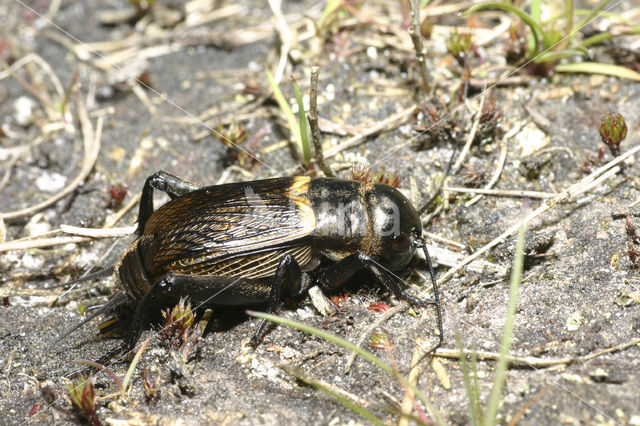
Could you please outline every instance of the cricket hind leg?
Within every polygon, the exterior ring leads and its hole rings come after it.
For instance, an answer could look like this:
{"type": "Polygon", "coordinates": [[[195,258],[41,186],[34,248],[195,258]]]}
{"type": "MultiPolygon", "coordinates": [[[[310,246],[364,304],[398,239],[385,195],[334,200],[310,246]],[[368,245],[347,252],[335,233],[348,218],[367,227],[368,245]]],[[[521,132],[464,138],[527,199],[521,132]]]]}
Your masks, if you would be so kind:
{"type": "MultiPolygon", "coordinates": [[[[125,353],[133,350],[142,332],[162,309],[173,306],[183,297],[188,296],[193,306],[193,310],[212,305],[243,306],[267,302],[269,303],[268,312],[273,313],[277,312],[278,306],[284,297],[294,297],[299,295],[307,289],[310,281],[308,275],[302,272],[298,263],[291,255],[287,254],[281,259],[273,280],[269,283],[262,280],[249,280],[241,278],[213,276],[203,276],[181,275],[168,273],[158,280],[137,304],[135,311],[124,337],[124,342],[117,352],[125,353]]],[[[266,321],[262,320],[251,341],[252,345],[258,345],[264,336],[266,321]]]]}
{"type": "Polygon", "coordinates": [[[154,189],[162,191],[168,194],[172,200],[180,196],[201,188],[201,186],[197,184],[181,178],[164,171],[158,171],[147,178],[143,187],[142,193],[139,206],[137,236],[142,235],[147,221],[154,211],[153,202],[153,193],[154,189]]]}

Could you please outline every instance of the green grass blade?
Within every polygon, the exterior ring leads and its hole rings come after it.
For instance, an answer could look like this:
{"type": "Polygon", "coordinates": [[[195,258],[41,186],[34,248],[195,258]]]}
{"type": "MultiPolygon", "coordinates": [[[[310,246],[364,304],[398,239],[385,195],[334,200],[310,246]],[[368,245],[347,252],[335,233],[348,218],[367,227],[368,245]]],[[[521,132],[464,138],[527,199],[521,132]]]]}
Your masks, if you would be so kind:
{"type": "Polygon", "coordinates": [[[602,74],[636,81],[640,81],[640,73],[625,67],[617,65],[594,62],[584,62],[580,63],[558,64],[555,69],[558,72],[573,73],[602,74]]]}
{"type": "Polygon", "coordinates": [[[467,359],[459,332],[455,333],[456,346],[460,352],[460,360],[463,377],[468,403],[469,418],[472,426],[477,426],[481,421],[481,416],[478,415],[479,410],[477,405],[478,397],[477,381],[475,387],[471,380],[471,373],[467,359]]]}
{"type": "Polygon", "coordinates": [[[298,125],[300,137],[300,145],[304,164],[307,165],[310,163],[311,156],[310,145],[309,133],[307,124],[307,120],[304,108],[304,104],[299,87],[296,81],[292,78],[298,106],[298,125]]]}
{"type": "MultiPolygon", "coordinates": [[[[581,41],[578,46],[582,48],[586,48],[606,40],[612,39],[614,36],[611,32],[608,31],[596,34],[581,41]]],[[[640,34],[640,26],[632,26],[632,27],[615,35],[618,37],[625,35],[640,34]]]]}
{"type": "Polygon", "coordinates": [[[270,87],[278,104],[284,115],[288,125],[289,126],[300,151],[302,153],[302,146],[300,133],[296,118],[292,111],[290,106],[286,100],[278,85],[275,81],[273,76],[267,69],[266,74],[270,87]]]}
{"type": "MultiPolygon", "coordinates": [[[[539,24],[541,23],[541,0],[531,0],[530,5],[530,15],[533,21],[539,24]]],[[[536,40],[535,38],[536,36],[535,32],[532,31],[529,38],[528,43],[528,51],[533,54],[537,53],[536,40]]]]}
{"type": "Polygon", "coordinates": [[[532,17],[519,9],[509,4],[497,2],[487,2],[479,4],[473,6],[462,14],[466,17],[477,11],[494,8],[503,10],[512,13],[521,18],[532,31],[534,46],[533,52],[529,53],[535,53],[541,50],[539,42],[545,40],[544,31],[539,22],[535,21],[532,17]]]}
{"type": "Polygon", "coordinates": [[[573,0],[565,0],[565,10],[566,18],[565,33],[569,36],[563,44],[561,48],[565,47],[568,42],[574,37],[574,33],[572,31],[573,26],[574,6],[573,0]]]}
{"type": "MultiPolygon", "coordinates": [[[[634,24],[631,20],[620,14],[609,11],[600,11],[598,18],[607,18],[618,23],[621,23],[629,25],[634,24]]],[[[587,16],[592,14],[592,9],[576,9],[575,12],[576,16],[587,16]]]]}
{"type": "Polygon", "coordinates": [[[506,372],[508,365],[508,357],[513,334],[513,328],[517,306],[519,289],[521,282],[524,259],[525,228],[523,227],[519,230],[517,238],[514,262],[511,274],[510,294],[502,341],[500,349],[500,355],[497,361],[494,381],[488,403],[486,414],[484,418],[484,426],[490,426],[496,424],[496,418],[500,404],[502,392],[506,377],[506,372]]]}
{"type": "Polygon", "coordinates": [[[581,41],[579,44],[580,47],[585,48],[601,42],[613,38],[613,36],[610,32],[606,32],[600,33],[587,38],[581,41]]]}
{"type": "Polygon", "coordinates": [[[287,366],[283,366],[283,370],[305,383],[321,391],[342,405],[373,424],[380,425],[385,425],[384,420],[379,418],[369,411],[351,400],[327,387],[325,384],[315,379],[299,369],[287,366]]]}
{"type": "Polygon", "coordinates": [[[323,30],[325,25],[326,25],[327,19],[332,14],[342,5],[342,0],[328,0],[323,10],[320,18],[317,22],[318,29],[323,30]]]}
{"type": "Polygon", "coordinates": [[[291,320],[274,315],[252,311],[246,311],[249,315],[267,320],[312,334],[342,347],[357,354],[398,380],[405,388],[410,388],[427,409],[429,413],[433,416],[438,424],[446,424],[440,413],[433,406],[422,392],[416,387],[410,383],[400,374],[389,365],[374,355],[346,340],[320,329],[308,325],[303,323],[291,320]]]}
{"type": "Polygon", "coordinates": [[[588,52],[584,49],[578,48],[573,49],[566,49],[550,51],[545,52],[539,55],[535,58],[534,62],[537,63],[553,62],[566,57],[579,56],[588,56],[588,52]]]}

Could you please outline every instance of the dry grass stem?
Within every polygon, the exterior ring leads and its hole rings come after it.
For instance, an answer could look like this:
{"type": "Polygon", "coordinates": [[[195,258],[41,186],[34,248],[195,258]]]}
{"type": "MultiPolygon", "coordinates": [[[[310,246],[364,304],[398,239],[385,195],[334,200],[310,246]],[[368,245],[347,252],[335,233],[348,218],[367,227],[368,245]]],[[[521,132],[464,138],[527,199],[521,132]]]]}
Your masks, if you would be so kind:
{"type": "Polygon", "coordinates": [[[325,158],[330,158],[345,150],[359,145],[366,141],[367,138],[384,131],[389,131],[403,124],[412,117],[418,108],[415,104],[390,116],[386,119],[370,127],[363,132],[350,138],[336,146],[328,149],[325,153],[325,158]]]}
{"type": "Polygon", "coordinates": [[[80,94],[76,96],[77,100],[78,116],[80,121],[83,133],[83,137],[84,155],[81,169],[77,176],[64,188],[59,192],[46,200],[33,206],[15,211],[0,214],[5,221],[21,218],[32,214],[52,205],[67,195],[73,192],[86,178],[92,170],[97,158],[100,148],[101,136],[103,121],[102,116],[97,119],[95,134],[92,124],[89,119],[80,94]]]}
{"type": "MultiPolygon", "coordinates": [[[[428,245],[428,249],[431,257],[437,259],[438,264],[450,267],[456,266],[461,261],[465,258],[463,254],[432,245],[428,245]]],[[[486,273],[500,277],[506,277],[508,272],[508,268],[498,264],[481,259],[476,259],[467,265],[467,267],[470,272],[481,273],[486,273]]],[[[417,252],[416,257],[424,259],[424,254],[417,252]]]]}
{"type": "Polygon", "coordinates": [[[11,75],[15,81],[16,81],[28,92],[39,101],[48,118],[53,121],[58,119],[60,115],[56,110],[52,101],[48,96],[47,92],[39,88],[36,87],[23,78],[18,74],[11,72],[11,75]]]}
{"type": "Polygon", "coordinates": [[[429,240],[434,241],[440,242],[459,249],[462,250],[466,249],[466,246],[463,244],[453,240],[445,238],[439,235],[429,232],[423,231],[423,235],[427,237],[429,240]]]}
{"type": "MultiPolygon", "coordinates": [[[[412,385],[417,386],[418,380],[424,369],[424,364],[420,363],[426,352],[423,346],[418,339],[415,346],[411,361],[411,368],[407,380],[412,385]]],[[[405,390],[405,394],[400,406],[400,410],[404,415],[398,422],[398,426],[409,426],[409,416],[410,418],[415,402],[415,395],[411,388],[407,387],[405,390]]]]}
{"type": "Polygon", "coordinates": [[[72,243],[78,243],[90,241],[91,238],[75,236],[73,237],[43,238],[35,240],[22,240],[10,241],[0,244],[0,253],[17,250],[23,250],[49,247],[59,245],[64,245],[72,243]]]}
{"type": "MultiPolygon", "coordinates": [[[[585,362],[606,354],[623,350],[635,345],[640,345],[640,338],[636,338],[627,342],[595,353],[580,357],[547,358],[533,357],[525,357],[509,356],[508,361],[511,366],[520,366],[532,368],[546,368],[561,365],[566,365],[576,363],[585,362]]],[[[470,356],[474,353],[478,360],[496,360],[500,357],[500,352],[464,350],[462,353],[456,349],[439,348],[435,351],[434,356],[445,358],[459,359],[461,355],[470,356]]]]}
{"type": "MultiPolygon", "coordinates": [[[[452,174],[456,174],[467,155],[474,140],[476,135],[482,113],[487,91],[485,87],[480,96],[480,100],[475,119],[464,146],[460,152],[458,157],[451,169],[452,174]]],[[[465,102],[462,106],[462,108],[466,108],[466,99],[465,102]]]]}
{"type": "Polygon", "coordinates": [[[371,405],[370,402],[350,392],[324,380],[313,377],[306,372],[299,368],[295,368],[288,365],[281,365],[280,368],[289,374],[305,382],[324,389],[346,398],[363,407],[367,407],[371,405]]]}
{"type": "Polygon", "coordinates": [[[15,71],[32,62],[38,64],[43,71],[50,79],[57,93],[58,97],[62,98],[64,95],[64,90],[60,81],[49,64],[37,54],[33,53],[29,53],[16,61],[9,67],[3,71],[0,71],[0,80],[1,80],[14,75],[15,71]]]}
{"type": "Polygon", "coordinates": [[[62,224],[59,228],[65,233],[73,235],[95,238],[102,238],[126,236],[134,233],[137,227],[136,225],[118,228],[85,228],[62,224]]]}
{"type": "Polygon", "coordinates": [[[191,12],[187,11],[184,23],[184,27],[192,28],[226,18],[235,16],[241,13],[243,8],[240,4],[231,4],[229,5],[223,6],[207,12],[191,12]]]}
{"type": "MultiPolygon", "coordinates": [[[[149,114],[153,117],[155,117],[157,113],[157,109],[151,102],[144,88],[142,87],[143,83],[139,82],[136,78],[130,78],[128,81],[133,92],[140,101],[146,108],[149,114]]],[[[146,83],[144,86],[147,87],[146,83]]]]}
{"type": "Polygon", "coordinates": [[[495,196],[528,198],[545,199],[551,198],[558,195],[557,193],[552,193],[535,191],[517,190],[507,190],[495,189],[475,188],[453,187],[444,187],[444,191],[474,194],[492,195],[495,196]]]}
{"type": "Polygon", "coordinates": [[[280,49],[280,57],[276,71],[274,74],[274,79],[277,85],[280,83],[284,74],[288,60],[288,56],[294,41],[293,35],[281,10],[281,0],[267,0],[275,18],[275,26],[281,42],[280,49]]]}

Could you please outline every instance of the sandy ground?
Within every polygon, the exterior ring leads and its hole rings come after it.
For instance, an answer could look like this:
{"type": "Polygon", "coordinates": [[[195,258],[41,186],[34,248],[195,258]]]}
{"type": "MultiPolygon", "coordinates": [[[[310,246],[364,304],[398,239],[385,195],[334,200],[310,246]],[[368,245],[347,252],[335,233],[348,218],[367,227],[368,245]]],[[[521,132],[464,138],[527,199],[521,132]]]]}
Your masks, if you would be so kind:
{"type": "MultiPolygon", "coordinates": [[[[270,98],[265,70],[276,71],[282,47],[270,8],[260,2],[183,12],[173,2],[134,23],[100,24],[130,6],[127,2],[63,1],[51,24],[42,19],[50,4],[7,1],[0,5],[2,60],[10,63],[35,52],[40,58],[0,80],[0,111],[2,115],[0,209],[4,213],[39,204],[79,180],[79,184],[57,202],[14,219],[5,218],[5,242],[58,229],[61,224],[102,228],[138,194],[147,176],[161,169],[203,184],[303,173],[280,110],[270,98]],[[240,122],[248,139],[242,146],[259,160],[228,150],[208,129],[227,129],[240,122]],[[129,190],[121,205],[112,206],[111,189],[122,183],[129,190]],[[84,109],[94,133],[102,124],[99,149],[79,117],[84,109]],[[133,76],[144,80],[151,89],[132,83],[133,76]]],[[[639,218],[614,219],[612,214],[637,212],[639,165],[632,155],[621,172],[614,173],[590,190],[550,208],[527,225],[525,267],[516,313],[511,355],[531,358],[509,367],[499,413],[501,424],[640,424],[640,283],[637,266],[627,254],[634,249],[631,228],[640,224],[639,218]]],[[[214,311],[208,329],[186,360],[153,337],[134,372],[127,397],[115,396],[116,384],[106,373],[94,377],[98,419],[107,424],[280,424],[343,424],[364,422],[357,414],[292,375],[290,366],[328,385],[387,423],[396,423],[405,391],[398,381],[359,357],[346,373],[349,351],[289,327],[274,327],[257,350],[246,345],[258,322],[237,308],[214,311]],[[159,389],[154,400],[145,396],[142,370],[159,389]]],[[[479,249],[545,203],[541,193],[560,193],[613,159],[600,140],[597,129],[605,112],[622,112],[630,129],[622,153],[639,145],[640,85],[604,76],[559,75],[549,79],[525,78],[521,84],[492,89],[499,115],[498,129],[477,138],[449,186],[484,187],[500,167],[494,189],[535,191],[524,196],[485,196],[468,205],[473,195],[449,192],[436,215],[425,219],[425,231],[451,242],[431,241],[434,246],[464,256],[479,249]]],[[[104,302],[115,291],[111,278],[65,293],[52,287],[94,266],[115,263],[133,238],[123,237],[0,252],[0,289],[5,304],[0,309],[0,416],[3,424],[69,423],[73,417],[65,385],[78,360],[96,360],[119,342],[99,337],[93,321],[60,343],[56,338],[82,318],[79,308],[104,302]]],[[[318,107],[326,152],[404,109],[415,107],[419,79],[410,38],[401,28],[402,17],[395,2],[369,4],[321,39],[303,36],[323,9],[294,1],[283,7],[284,17],[296,35],[281,85],[287,98],[294,97],[288,74],[293,74],[308,94],[310,66],[320,65],[318,107]]],[[[459,332],[464,348],[481,351],[474,373],[483,407],[491,391],[507,306],[515,237],[511,236],[482,257],[494,270],[464,268],[440,286],[444,303],[445,344],[438,356],[421,360],[412,375],[446,423],[469,424],[469,404],[459,360],[443,357],[456,349],[454,334],[459,332]]],[[[354,342],[364,334],[366,347],[407,377],[415,353],[437,341],[434,310],[401,311],[371,330],[370,326],[382,315],[367,308],[374,302],[399,303],[361,276],[337,295],[348,294],[335,315],[324,318],[306,299],[283,309],[280,315],[319,327],[354,342]],[[367,345],[371,332],[387,333],[395,344],[390,352],[367,345]]],[[[407,114],[378,133],[328,159],[343,178],[354,161],[362,161],[400,174],[400,187],[418,206],[430,196],[454,148],[445,131],[430,138],[419,132],[429,123],[423,110],[407,114]]],[[[437,88],[432,104],[444,116],[442,103],[458,96],[460,68],[443,47],[447,32],[464,21],[440,15],[432,40],[427,40],[427,66],[437,88]]],[[[424,263],[416,259],[405,276],[411,293],[430,292],[424,263]]],[[[478,49],[486,61],[504,70],[494,39],[478,49]]],[[[475,115],[468,112],[462,125],[458,115],[440,125],[470,129],[475,115]]],[[[130,364],[120,360],[109,367],[122,381],[130,364]]],[[[134,206],[115,226],[131,226],[137,218],[134,206]]],[[[438,277],[449,269],[443,256],[436,255],[438,277]]],[[[474,57],[472,68],[499,75],[474,57]]],[[[412,415],[430,418],[422,404],[412,415]]],[[[474,113],[480,98],[468,101],[474,113]]]]}

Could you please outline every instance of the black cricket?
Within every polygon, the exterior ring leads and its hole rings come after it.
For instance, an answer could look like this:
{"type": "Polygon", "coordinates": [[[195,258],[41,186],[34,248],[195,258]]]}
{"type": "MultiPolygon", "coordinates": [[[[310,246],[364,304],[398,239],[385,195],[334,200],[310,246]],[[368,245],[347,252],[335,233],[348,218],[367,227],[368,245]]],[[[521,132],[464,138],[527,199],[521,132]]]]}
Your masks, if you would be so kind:
{"type": "MultiPolygon", "coordinates": [[[[401,192],[387,184],[329,178],[288,177],[203,187],[160,170],[145,181],[139,208],[137,237],[113,269],[122,290],[68,334],[99,314],[129,311],[130,321],[124,333],[124,343],[101,358],[102,362],[133,349],[142,332],[163,308],[173,306],[185,295],[196,306],[228,305],[236,306],[269,303],[268,311],[274,314],[283,298],[302,296],[311,285],[318,285],[323,289],[334,289],[341,286],[358,271],[368,270],[377,282],[401,300],[420,307],[435,305],[440,339],[433,351],[443,343],[443,331],[438,291],[418,212],[401,192]],[[423,249],[433,284],[434,300],[423,300],[407,294],[397,283],[401,280],[393,273],[405,269],[418,248],[423,249]],[[153,205],[153,190],[166,192],[171,200],[154,211],[153,205]],[[334,262],[322,262],[324,257],[334,262]]],[[[257,345],[265,335],[265,321],[261,322],[250,343],[257,345]]]]}

